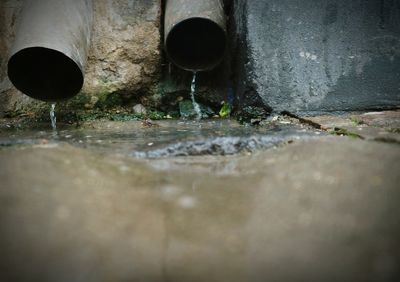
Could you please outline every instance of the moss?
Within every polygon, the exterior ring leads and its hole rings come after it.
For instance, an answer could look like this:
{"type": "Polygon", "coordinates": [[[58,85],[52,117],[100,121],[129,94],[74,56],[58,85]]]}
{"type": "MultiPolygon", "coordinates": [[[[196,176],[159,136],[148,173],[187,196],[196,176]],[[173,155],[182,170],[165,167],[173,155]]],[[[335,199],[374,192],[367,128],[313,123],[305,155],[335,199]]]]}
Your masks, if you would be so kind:
{"type": "Polygon", "coordinates": [[[149,118],[155,120],[161,120],[166,118],[166,117],[165,113],[155,109],[150,109],[152,110],[149,110],[147,114],[147,118],[149,118]]]}
{"type": "Polygon", "coordinates": [[[354,124],[358,126],[359,125],[361,125],[366,124],[361,120],[360,120],[355,117],[351,117],[350,119],[354,124]]]}
{"type": "Polygon", "coordinates": [[[187,96],[187,91],[183,91],[177,82],[171,78],[166,78],[159,82],[157,89],[157,94],[152,96],[155,105],[161,110],[167,112],[172,111],[176,111],[178,108],[178,104],[182,99],[182,97],[187,96]]]}
{"type": "MultiPolygon", "coordinates": [[[[173,97],[169,95],[170,91],[174,91],[177,85],[173,79],[161,81],[158,87],[158,93],[164,95],[166,99],[171,99],[171,104],[165,105],[160,98],[153,103],[147,104],[149,109],[147,115],[142,115],[132,114],[130,107],[123,107],[128,103],[124,99],[121,93],[118,92],[112,81],[102,81],[101,91],[97,93],[92,93],[82,92],[69,100],[57,103],[56,112],[58,122],[72,124],[101,119],[120,121],[124,121],[143,120],[147,118],[158,120],[173,117],[179,117],[177,97],[173,97]]],[[[49,122],[49,117],[50,103],[34,101],[27,106],[14,111],[8,112],[3,115],[7,118],[20,118],[30,124],[43,122],[45,123],[49,122]]]]}
{"type": "Polygon", "coordinates": [[[169,111],[167,114],[167,116],[172,117],[170,118],[176,119],[180,118],[180,114],[179,111],[175,110],[173,111],[169,111]]]}
{"type": "Polygon", "coordinates": [[[251,124],[255,123],[252,121],[260,121],[264,119],[268,116],[269,113],[264,109],[260,107],[248,106],[239,111],[236,116],[238,121],[242,124],[247,123],[251,123],[251,124]]]}
{"type": "Polygon", "coordinates": [[[90,95],[84,93],[80,93],[71,99],[65,102],[61,102],[60,104],[62,109],[69,110],[73,110],[84,109],[86,105],[90,103],[91,99],[90,95]]]}
{"type": "Polygon", "coordinates": [[[179,87],[178,83],[174,80],[170,78],[165,78],[159,82],[157,89],[157,94],[158,94],[162,97],[171,93],[172,93],[176,92],[179,87]]]}
{"type": "Polygon", "coordinates": [[[338,136],[346,136],[355,139],[364,139],[364,137],[358,134],[354,133],[342,128],[334,128],[333,130],[329,132],[330,134],[338,136]]]}
{"type": "Polygon", "coordinates": [[[4,117],[7,118],[16,118],[21,116],[25,114],[25,112],[21,110],[17,110],[13,111],[9,111],[4,113],[4,117]]]}
{"type": "Polygon", "coordinates": [[[96,103],[95,102],[95,107],[102,109],[108,109],[116,107],[121,106],[123,102],[122,99],[119,94],[115,93],[111,93],[105,92],[104,93],[100,93],[96,95],[97,99],[98,99],[96,103]]]}
{"type": "Polygon", "coordinates": [[[111,116],[110,120],[115,121],[138,121],[143,120],[146,118],[142,115],[134,114],[115,114],[111,116]]]}
{"type": "MultiPolygon", "coordinates": [[[[179,103],[179,108],[180,116],[183,118],[193,118],[197,117],[197,114],[192,101],[190,100],[184,100],[179,103]]],[[[202,118],[209,118],[215,115],[215,113],[211,108],[200,103],[198,103],[198,104],[200,108],[202,118]]]]}

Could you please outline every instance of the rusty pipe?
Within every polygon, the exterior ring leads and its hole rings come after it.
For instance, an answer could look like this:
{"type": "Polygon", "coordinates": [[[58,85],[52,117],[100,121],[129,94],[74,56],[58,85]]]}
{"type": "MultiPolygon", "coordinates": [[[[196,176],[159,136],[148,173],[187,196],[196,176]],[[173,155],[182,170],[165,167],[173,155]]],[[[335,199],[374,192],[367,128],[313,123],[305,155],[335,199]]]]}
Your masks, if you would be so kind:
{"type": "Polygon", "coordinates": [[[92,0],[26,0],[18,24],[16,36],[8,63],[8,76],[16,88],[28,96],[41,100],[54,102],[68,99],[79,93],[83,85],[84,79],[84,70],[87,59],[93,17],[92,0]]]}
{"type": "Polygon", "coordinates": [[[226,19],[223,4],[223,0],[167,0],[165,11],[165,32],[164,43],[167,56],[174,64],[183,69],[191,71],[198,71],[209,70],[215,67],[222,61],[225,51],[227,43],[226,32],[226,19]]]}

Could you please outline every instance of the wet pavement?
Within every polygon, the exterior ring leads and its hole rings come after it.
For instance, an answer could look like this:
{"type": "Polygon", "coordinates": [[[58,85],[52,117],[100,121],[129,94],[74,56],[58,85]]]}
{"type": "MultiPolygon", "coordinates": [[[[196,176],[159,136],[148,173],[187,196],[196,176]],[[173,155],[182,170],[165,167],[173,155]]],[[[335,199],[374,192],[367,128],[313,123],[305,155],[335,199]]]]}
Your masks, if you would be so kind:
{"type": "Polygon", "coordinates": [[[47,143],[58,144],[68,144],[79,147],[91,149],[97,152],[126,155],[142,158],[152,158],[178,156],[211,155],[232,155],[245,152],[249,152],[272,147],[279,144],[302,138],[310,138],[326,134],[322,131],[314,129],[301,125],[288,122],[276,123],[260,127],[243,126],[234,121],[228,120],[211,120],[207,121],[171,121],[143,122],[94,122],[78,128],[71,126],[62,126],[56,131],[50,130],[48,124],[43,124],[34,129],[26,130],[18,130],[6,129],[0,132],[0,147],[6,147],[20,145],[30,145],[47,143]]]}
{"type": "MultiPolygon", "coordinates": [[[[10,128],[4,122],[0,132],[0,248],[2,255],[0,262],[0,281],[399,281],[400,249],[400,148],[398,143],[333,134],[286,118],[279,118],[274,122],[258,128],[241,126],[231,121],[207,121],[200,123],[173,121],[149,123],[92,123],[78,129],[61,127],[57,134],[47,129],[21,130],[10,128]]],[[[382,128],[396,134],[397,125],[382,128]]]]}

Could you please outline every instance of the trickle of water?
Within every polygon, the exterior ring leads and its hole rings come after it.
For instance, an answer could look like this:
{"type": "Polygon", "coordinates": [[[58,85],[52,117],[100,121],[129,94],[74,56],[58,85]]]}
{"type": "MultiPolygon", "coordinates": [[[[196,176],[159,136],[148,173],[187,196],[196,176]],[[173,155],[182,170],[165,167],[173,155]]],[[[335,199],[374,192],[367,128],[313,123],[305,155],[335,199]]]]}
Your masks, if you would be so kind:
{"type": "Polygon", "coordinates": [[[55,111],[56,103],[52,103],[51,106],[50,115],[51,123],[53,130],[56,130],[56,115],[55,111]]]}
{"type": "Polygon", "coordinates": [[[196,79],[197,73],[195,72],[193,72],[193,77],[191,85],[191,97],[193,106],[196,113],[196,118],[197,120],[201,120],[202,116],[200,107],[198,103],[197,103],[195,99],[196,83],[196,79]]]}

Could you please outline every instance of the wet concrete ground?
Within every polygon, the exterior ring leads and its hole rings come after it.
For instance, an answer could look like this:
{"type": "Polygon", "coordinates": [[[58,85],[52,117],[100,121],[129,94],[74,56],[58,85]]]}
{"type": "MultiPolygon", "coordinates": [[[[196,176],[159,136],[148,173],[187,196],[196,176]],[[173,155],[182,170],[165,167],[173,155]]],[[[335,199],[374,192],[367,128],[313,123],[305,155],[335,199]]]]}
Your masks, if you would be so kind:
{"type": "Polygon", "coordinates": [[[92,123],[78,129],[64,128],[56,135],[47,129],[19,130],[14,124],[3,121],[0,130],[0,251],[0,281],[399,281],[400,249],[400,148],[398,142],[398,114],[391,112],[385,116],[369,114],[368,121],[357,122],[354,116],[308,118],[315,123],[314,127],[287,117],[279,117],[259,128],[242,127],[230,121],[196,124],[189,122],[160,122],[152,126],[135,123],[92,123]],[[376,129],[375,135],[362,135],[371,128],[376,129]],[[377,126],[378,119],[383,119],[384,123],[377,126]]]}

